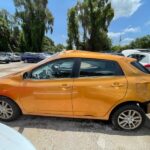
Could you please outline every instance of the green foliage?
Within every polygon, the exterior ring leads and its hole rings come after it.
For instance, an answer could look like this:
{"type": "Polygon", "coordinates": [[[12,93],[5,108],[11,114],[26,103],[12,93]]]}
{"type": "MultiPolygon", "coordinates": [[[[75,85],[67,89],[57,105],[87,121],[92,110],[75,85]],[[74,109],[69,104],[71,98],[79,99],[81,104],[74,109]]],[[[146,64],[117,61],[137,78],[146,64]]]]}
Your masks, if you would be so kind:
{"type": "Polygon", "coordinates": [[[114,45],[116,46],[112,46],[111,50],[114,51],[118,51],[122,50],[122,47],[119,45],[114,45]]]}
{"type": "MultiPolygon", "coordinates": [[[[0,51],[8,51],[21,52],[32,51],[37,52],[37,48],[36,51],[30,48],[31,47],[27,48],[27,42],[24,35],[24,30],[21,30],[18,23],[20,23],[20,21],[16,20],[16,18],[9,14],[7,11],[3,10],[1,11],[0,12],[0,51]]],[[[64,46],[60,44],[56,45],[55,44],[51,39],[45,36],[44,37],[42,41],[41,51],[46,51],[53,52],[62,51],[64,48],[64,46]]],[[[38,31],[35,35],[36,36],[38,35],[38,31]]],[[[39,44],[37,43],[39,42],[35,41],[37,45],[39,44]]]]}
{"type": "Polygon", "coordinates": [[[145,49],[149,49],[150,47],[150,35],[146,35],[146,36],[139,38],[136,39],[129,44],[127,45],[121,46],[115,45],[114,47],[113,45],[111,49],[115,51],[118,51],[128,49],[134,49],[138,48],[145,49]]]}
{"type": "Polygon", "coordinates": [[[49,52],[57,52],[62,51],[65,47],[61,44],[55,45],[55,44],[50,38],[45,36],[43,40],[42,49],[42,50],[46,52],[46,51],[49,52]]]}
{"type": "Polygon", "coordinates": [[[56,47],[55,50],[55,52],[59,52],[65,50],[65,46],[62,44],[58,44],[54,47],[56,47]]]}
{"type": "Polygon", "coordinates": [[[150,48],[150,35],[148,35],[141,38],[137,38],[134,42],[133,40],[129,45],[130,48],[144,48],[142,49],[150,48]]]}
{"type": "Polygon", "coordinates": [[[72,8],[68,11],[68,36],[67,45],[68,43],[67,49],[73,49],[74,45],[75,46],[77,50],[79,47],[79,34],[78,27],[79,29],[78,23],[78,19],[76,13],[76,8],[74,7],[72,8]]]}
{"type": "Polygon", "coordinates": [[[6,20],[0,15],[0,51],[4,51],[8,50],[9,46],[9,40],[10,34],[8,24],[6,20]]]}
{"type": "Polygon", "coordinates": [[[14,3],[16,7],[16,17],[21,20],[18,22],[20,23],[22,30],[21,40],[25,49],[25,51],[29,51],[40,52],[42,51],[42,44],[45,33],[46,32],[48,32],[48,30],[53,31],[53,21],[54,19],[51,13],[48,9],[47,6],[48,0],[14,0],[14,3]]]}
{"type": "Polygon", "coordinates": [[[18,26],[17,28],[17,24],[15,18],[9,14],[6,10],[1,10],[0,13],[0,50],[3,51],[12,51],[18,49],[19,43],[18,41],[19,37],[19,31],[20,33],[18,26]]]}
{"type": "MultiPolygon", "coordinates": [[[[68,47],[71,47],[75,42],[76,38],[79,44],[79,48],[84,50],[99,51],[109,50],[111,46],[111,40],[107,37],[108,28],[114,16],[114,12],[111,6],[111,3],[107,0],[83,0],[82,2],[78,2],[76,6],[69,10],[68,15],[68,47]],[[79,33],[79,28],[80,30],[80,36],[78,39],[79,33]],[[79,40],[80,38],[80,42],[79,40]]],[[[77,44],[75,44],[75,45],[77,49],[77,44]]]]}

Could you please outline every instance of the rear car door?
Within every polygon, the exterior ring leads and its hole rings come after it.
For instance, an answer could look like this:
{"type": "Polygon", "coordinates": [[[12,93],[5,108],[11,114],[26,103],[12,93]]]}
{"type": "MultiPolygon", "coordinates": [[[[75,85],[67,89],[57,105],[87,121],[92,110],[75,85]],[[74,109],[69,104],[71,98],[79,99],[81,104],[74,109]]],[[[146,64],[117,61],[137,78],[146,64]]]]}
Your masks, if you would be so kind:
{"type": "Polygon", "coordinates": [[[118,62],[114,61],[107,60],[93,59],[80,59],[80,67],[78,76],[79,77],[74,79],[73,94],[72,98],[73,104],[73,111],[75,116],[99,117],[100,117],[104,116],[115,103],[123,99],[126,93],[127,87],[127,81],[125,76],[118,62]]]}

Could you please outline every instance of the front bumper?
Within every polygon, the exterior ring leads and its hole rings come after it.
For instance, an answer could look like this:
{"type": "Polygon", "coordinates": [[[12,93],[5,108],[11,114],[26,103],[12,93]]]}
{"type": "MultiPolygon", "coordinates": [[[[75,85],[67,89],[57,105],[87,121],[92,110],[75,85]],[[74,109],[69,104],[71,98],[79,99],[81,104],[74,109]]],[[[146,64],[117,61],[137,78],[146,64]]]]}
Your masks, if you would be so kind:
{"type": "Polygon", "coordinates": [[[7,59],[3,60],[1,58],[0,62],[4,63],[2,62],[6,63],[4,62],[9,62],[9,60],[5,60],[7,59]]]}

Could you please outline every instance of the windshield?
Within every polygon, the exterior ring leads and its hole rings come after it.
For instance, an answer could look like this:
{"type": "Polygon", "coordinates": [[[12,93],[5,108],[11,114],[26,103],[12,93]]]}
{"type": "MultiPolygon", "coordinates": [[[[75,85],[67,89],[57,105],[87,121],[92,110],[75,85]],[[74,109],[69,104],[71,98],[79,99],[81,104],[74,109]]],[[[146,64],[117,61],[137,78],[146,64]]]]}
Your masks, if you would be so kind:
{"type": "Polygon", "coordinates": [[[137,51],[144,52],[149,52],[150,54],[150,49],[146,49],[144,50],[139,50],[137,51]]]}

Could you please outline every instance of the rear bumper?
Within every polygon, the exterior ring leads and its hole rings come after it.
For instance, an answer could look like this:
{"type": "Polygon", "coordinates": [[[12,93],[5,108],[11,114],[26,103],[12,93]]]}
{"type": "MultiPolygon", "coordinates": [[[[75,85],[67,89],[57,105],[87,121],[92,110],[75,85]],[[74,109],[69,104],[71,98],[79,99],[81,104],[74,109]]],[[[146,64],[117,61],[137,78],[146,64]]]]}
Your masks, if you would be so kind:
{"type": "Polygon", "coordinates": [[[150,102],[147,106],[147,113],[150,113],[150,102]]]}

